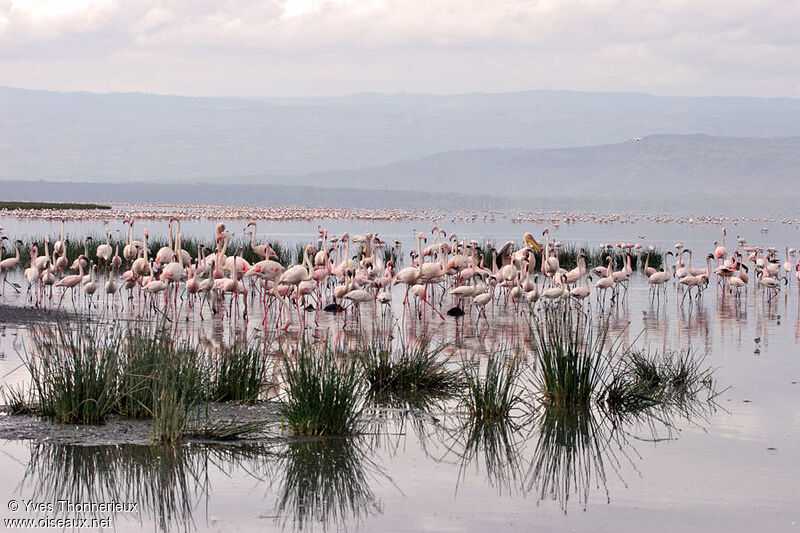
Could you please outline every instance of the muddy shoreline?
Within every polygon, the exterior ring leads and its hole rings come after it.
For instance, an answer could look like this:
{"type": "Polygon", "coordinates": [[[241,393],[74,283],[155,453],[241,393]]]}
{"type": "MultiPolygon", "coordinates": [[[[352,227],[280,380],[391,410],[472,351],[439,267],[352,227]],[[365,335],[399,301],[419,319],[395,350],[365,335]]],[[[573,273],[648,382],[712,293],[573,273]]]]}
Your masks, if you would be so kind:
{"type": "MultiPolygon", "coordinates": [[[[10,415],[4,405],[0,410],[0,440],[27,440],[37,443],[84,445],[154,444],[152,437],[152,420],[143,420],[131,419],[111,414],[103,425],[82,425],[59,423],[48,418],[34,415],[10,415]]],[[[232,444],[276,439],[276,430],[280,425],[280,416],[274,403],[264,402],[254,405],[242,405],[213,403],[200,405],[195,410],[195,417],[199,422],[224,423],[234,422],[238,423],[263,422],[263,429],[244,437],[227,440],[206,439],[194,437],[186,438],[186,442],[223,442],[232,444]]]]}

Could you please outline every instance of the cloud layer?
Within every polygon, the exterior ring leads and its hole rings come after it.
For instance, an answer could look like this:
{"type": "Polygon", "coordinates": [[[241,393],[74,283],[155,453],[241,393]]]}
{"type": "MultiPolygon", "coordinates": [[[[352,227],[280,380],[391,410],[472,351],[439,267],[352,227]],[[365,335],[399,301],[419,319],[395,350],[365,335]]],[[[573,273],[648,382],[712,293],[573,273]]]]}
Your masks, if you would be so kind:
{"type": "Polygon", "coordinates": [[[364,91],[459,92],[557,88],[692,95],[800,96],[800,33],[796,29],[800,16],[800,2],[777,0],[731,2],[716,0],[625,1],[621,0],[330,0],[0,0],[0,84],[61,90],[134,91],[204,95],[326,95],[364,91]]]}

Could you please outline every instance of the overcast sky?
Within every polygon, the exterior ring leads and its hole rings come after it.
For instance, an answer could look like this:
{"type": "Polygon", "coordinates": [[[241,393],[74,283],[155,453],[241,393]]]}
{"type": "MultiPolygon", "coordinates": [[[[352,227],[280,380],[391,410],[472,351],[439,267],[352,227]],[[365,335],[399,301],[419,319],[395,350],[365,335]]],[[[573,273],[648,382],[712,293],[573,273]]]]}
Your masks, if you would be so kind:
{"type": "Polygon", "coordinates": [[[454,93],[479,91],[494,92],[544,88],[610,91],[634,91],[673,95],[800,96],[800,0],[652,0],[630,1],[608,0],[149,0],[0,0],[0,85],[58,90],[135,91],[192,95],[265,96],[337,95],[364,91],[454,93]]]}

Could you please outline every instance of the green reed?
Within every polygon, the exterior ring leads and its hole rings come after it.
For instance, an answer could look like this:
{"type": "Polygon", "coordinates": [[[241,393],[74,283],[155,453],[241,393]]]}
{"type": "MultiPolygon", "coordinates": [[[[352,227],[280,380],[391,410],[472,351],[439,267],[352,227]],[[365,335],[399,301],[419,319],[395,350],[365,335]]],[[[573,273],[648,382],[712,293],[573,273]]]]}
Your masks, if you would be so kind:
{"type": "Polygon", "coordinates": [[[291,431],[299,435],[338,435],[354,433],[364,406],[365,384],[361,368],[353,358],[341,361],[337,360],[332,350],[328,348],[318,349],[304,342],[294,356],[283,354],[283,375],[286,392],[280,404],[281,415],[291,431]]]}

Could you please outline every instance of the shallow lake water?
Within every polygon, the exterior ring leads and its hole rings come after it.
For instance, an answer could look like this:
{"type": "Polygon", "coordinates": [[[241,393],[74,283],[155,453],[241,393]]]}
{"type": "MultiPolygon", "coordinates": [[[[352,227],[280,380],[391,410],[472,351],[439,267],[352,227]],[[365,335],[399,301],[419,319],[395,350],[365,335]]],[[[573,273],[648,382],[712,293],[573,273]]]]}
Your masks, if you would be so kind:
{"type": "MultiPolygon", "coordinates": [[[[681,292],[670,282],[660,303],[651,300],[644,275],[635,272],[626,298],[601,308],[592,295],[587,302],[595,319],[609,318],[613,335],[650,350],[687,349],[706,355],[704,364],[715,368],[716,404],[689,417],[632,419],[613,428],[604,420],[563,421],[542,416],[513,429],[497,448],[471,444],[453,401],[435,405],[426,413],[399,411],[372,412],[364,435],[351,439],[279,439],[230,445],[191,443],[174,449],[135,445],[93,446],[0,440],[0,491],[8,502],[107,501],[138,502],[137,511],[112,513],[116,531],[160,530],[237,531],[289,530],[480,531],[795,531],[800,530],[800,301],[794,280],[770,301],[752,283],[739,299],[717,287],[714,278],[698,302],[681,301],[681,292]]],[[[474,314],[459,320],[428,315],[426,325],[402,312],[403,289],[396,287],[390,311],[363,306],[360,324],[351,316],[346,326],[341,315],[308,313],[306,323],[314,335],[339,342],[355,342],[362,330],[381,320],[402,330],[406,338],[423,335],[454,343],[450,355],[454,360],[514,345],[526,352],[527,311],[498,301],[488,313],[488,323],[474,314]]],[[[719,237],[718,225],[665,223],[639,220],[634,224],[562,224],[551,237],[575,244],[628,241],[671,247],[677,240],[708,251],[719,237]]],[[[316,237],[317,224],[324,224],[332,234],[370,229],[411,242],[411,231],[432,225],[427,221],[373,223],[348,221],[260,223],[260,236],[304,243],[316,237]]],[[[210,317],[177,322],[183,334],[221,343],[235,335],[260,335],[264,324],[256,306],[248,321],[210,317]]],[[[32,324],[0,324],[0,372],[5,385],[27,379],[21,361],[32,324]]],[[[794,223],[758,221],[728,225],[729,234],[782,248],[800,240],[794,223]]],[[[497,217],[495,223],[439,224],[469,238],[518,241],[525,230],[540,234],[543,224],[519,224],[497,217]]],[[[61,223],[2,219],[7,235],[57,233],[61,223]]],[[[88,518],[96,515],[14,511],[5,502],[1,518],[58,516],[88,518]]],[[[184,234],[212,234],[210,221],[184,222],[184,234]]],[[[90,227],[70,222],[70,232],[101,232],[96,222],[90,227]]],[[[6,292],[3,304],[27,306],[25,299],[6,292]]],[[[285,335],[297,337],[301,324],[298,317],[285,335]]],[[[152,232],[165,230],[164,221],[147,221],[152,232]]]]}

